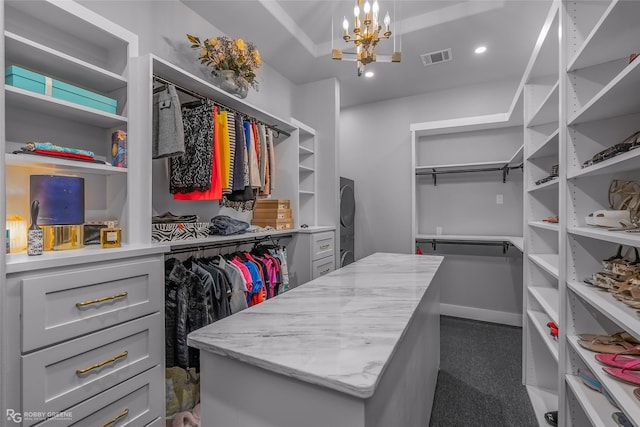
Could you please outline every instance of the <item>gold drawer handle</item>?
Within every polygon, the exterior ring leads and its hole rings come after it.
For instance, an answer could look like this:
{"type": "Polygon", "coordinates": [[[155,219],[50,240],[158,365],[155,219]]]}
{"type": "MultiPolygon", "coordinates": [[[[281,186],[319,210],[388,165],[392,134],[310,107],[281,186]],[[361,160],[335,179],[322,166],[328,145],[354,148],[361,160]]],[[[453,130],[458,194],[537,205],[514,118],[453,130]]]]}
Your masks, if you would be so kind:
{"type": "Polygon", "coordinates": [[[129,294],[127,292],[123,292],[118,294],[87,301],[78,303],[76,303],[76,307],[78,308],[98,303],[102,303],[103,302],[125,297],[129,294]]]}
{"type": "Polygon", "coordinates": [[[77,370],[75,374],[80,375],[90,371],[101,367],[105,365],[116,361],[117,360],[127,356],[129,351],[125,351],[109,359],[107,359],[94,365],[81,369],[77,370]]]}
{"type": "Polygon", "coordinates": [[[124,410],[119,414],[111,420],[102,425],[101,427],[107,427],[113,424],[114,424],[120,419],[124,417],[129,414],[129,409],[127,408],[124,410]]]}
{"type": "Polygon", "coordinates": [[[327,245],[322,245],[321,244],[320,249],[322,249],[322,250],[330,248],[330,244],[325,244],[327,245]]]}
{"type": "Polygon", "coordinates": [[[322,275],[326,274],[332,270],[329,267],[328,269],[321,271],[320,274],[322,275]]]}

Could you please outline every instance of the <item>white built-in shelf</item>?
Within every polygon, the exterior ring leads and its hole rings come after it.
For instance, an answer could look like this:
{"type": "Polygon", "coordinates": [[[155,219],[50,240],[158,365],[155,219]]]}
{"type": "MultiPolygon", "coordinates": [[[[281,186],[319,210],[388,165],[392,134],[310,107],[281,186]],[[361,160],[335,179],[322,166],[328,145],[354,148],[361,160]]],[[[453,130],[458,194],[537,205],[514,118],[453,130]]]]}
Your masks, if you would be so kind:
{"type": "Polygon", "coordinates": [[[529,254],[529,259],[541,268],[556,278],[560,277],[559,276],[559,254],[529,254]]]}
{"type": "Polygon", "coordinates": [[[415,132],[415,136],[419,137],[443,134],[448,134],[462,132],[471,132],[480,130],[504,128],[523,124],[520,115],[507,112],[478,116],[467,117],[456,119],[452,119],[419,123],[412,123],[410,126],[410,131],[415,132]]]}
{"type": "MultiPolygon", "coordinates": [[[[635,336],[640,336],[640,316],[637,315],[637,311],[617,300],[609,293],[605,290],[580,282],[572,281],[567,283],[569,289],[617,324],[620,328],[628,331],[635,336]]],[[[578,330],[577,333],[590,333],[594,331],[584,331],[578,330]]]]}
{"type": "Polygon", "coordinates": [[[544,342],[556,362],[559,360],[559,345],[557,340],[551,336],[550,331],[546,324],[552,320],[546,313],[539,312],[532,310],[527,310],[527,314],[541,338],[544,342]]]}
{"type": "Polygon", "coordinates": [[[299,154],[304,155],[309,155],[314,154],[314,150],[310,149],[301,145],[299,147],[299,154]]]}
{"type": "Polygon", "coordinates": [[[528,189],[527,191],[530,193],[539,191],[543,191],[558,190],[559,177],[558,179],[556,176],[556,178],[546,182],[539,185],[532,184],[528,189]]]}
{"type": "Polygon", "coordinates": [[[507,166],[514,167],[519,165],[523,163],[524,157],[524,145],[521,145],[511,158],[507,161],[507,166]]]}
{"type": "Polygon", "coordinates": [[[594,226],[584,226],[580,227],[568,227],[567,231],[569,234],[581,236],[619,244],[634,246],[640,247],[640,233],[631,233],[624,231],[608,231],[607,228],[594,226]]]}
{"type": "Polygon", "coordinates": [[[311,196],[315,195],[315,192],[311,191],[301,190],[299,192],[300,195],[307,196],[311,196]]]}
{"type": "Polygon", "coordinates": [[[559,224],[557,223],[551,223],[543,221],[530,221],[528,224],[529,226],[541,229],[549,230],[557,232],[559,231],[559,224]]]}
{"type": "Polygon", "coordinates": [[[568,63],[567,71],[571,71],[615,60],[629,56],[628,46],[636,45],[640,39],[640,26],[638,26],[638,18],[640,14],[640,1],[613,0],[608,7],[578,50],[573,60],[568,63]]]}
{"type": "Polygon", "coordinates": [[[127,86],[127,80],[122,76],[56,50],[5,30],[5,66],[13,64],[29,69],[33,71],[93,90],[108,93],[127,86]]]}
{"type": "Polygon", "coordinates": [[[637,148],[618,155],[614,157],[587,167],[574,171],[568,171],[567,177],[568,179],[585,176],[595,176],[608,174],[636,170],[638,169],[638,157],[640,157],[640,149],[637,148]]]}
{"type": "Polygon", "coordinates": [[[123,253],[132,258],[134,257],[166,252],[168,248],[163,246],[122,244],[120,248],[103,248],[99,245],[89,245],[82,248],[76,249],[57,251],[45,251],[42,255],[34,256],[28,256],[26,252],[11,254],[5,256],[7,274],[25,271],[33,271],[41,269],[80,265],[92,262],[103,262],[115,259],[122,259],[123,253]]]}
{"type": "MultiPolygon", "coordinates": [[[[610,394],[620,407],[627,409],[626,414],[634,425],[640,425],[640,411],[637,410],[638,405],[638,401],[633,394],[633,390],[639,386],[636,386],[621,382],[608,374],[603,370],[603,366],[595,358],[595,353],[585,349],[578,345],[578,336],[568,336],[567,339],[571,346],[589,368],[594,377],[608,390],[610,394]]],[[[611,408],[609,412],[615,412],[615,408],[611,408]]]]}
{"type": "Polygon", "coordinates": [[[127,117],[116,115],[63,100],[39,94],[9,85],[5,85],[5,93],[7,108],[17,107],[32,111],[37,111],[44,114],[95,126],[107,129],[117,127],[126,126],[128,120],[127,117]]]}
{"type": "Polygon", "coordinates": [[[559,151],[559,129],[556,129],[552,134],[547,137],[543,143],[528,156],[528,160],[531,160],[539,158],[553,156],[557,156],[559,151]]]}
{"type": "Polygon", "coordinates": [[[549,320],[553,320],[557,324],[559,324],[559,315],[558,311],[559,297],[559,292],[557,288],[531,286],[528,288],[530,293],[550,318],[549,320]]]}
{"type": "Polygon", "coordinates": [[[568,124],[572,125],[630,114],[637,113],[640,109],[640,102],[637,95],[638,89],[640,86],[640,60],[635,60],[626,67],[588,102],[570,118],[568,124]]]}
{"type": "Polygon", "coordinates": [[[286,132],[292,132],[297,128],[289,122],[265,111],[215,86],[211,83],[199,77],[185,71],[165,60],[154,55],[150,55],[152,62],[152,69],[155,74],[175,84],[223,104],[231,108],[244,113],[268,125],[286,132]]]}
{"type": "Polygon", "coordinates": [[[547,424],[544,418],[546,412],[558,410],[558,396],[556,392],[531,385],[525,385],[532,405],[534,413],[538,422],[538,425],[543,426],[547,424]]]}
{"type": "Polygon", "coordinates": [[[618,425],[613,420],[611,416],[612,412],[618,411],[604,396],[601,392],[592,389],[586,386],[580,378],[576,375],[566,375],[565,379],[568,387],[572,391],[589,420],[594,426],[613,427],[618,425]]]}
{"type": "Polygon", "coordinates": [[[461,169],[472,171],[475,170],[481,170],[487,168],[498,168],[503,167],[507,164],[507,160],[502,160],[500,161],[474,162],[474,163],[445,164],[426,165],[418,166],[416,168],[416,173],[431,173],[434,169],[438,172],[443,172],[461,169]]]}
{"type": "Polygon", "coordinates": [[[299,166],[299,171],[302,173],[310,173],[314,172],[314,169],[306,166],[300,165],[299,166]]]}
{"type": "Polygon", "coordinates": [[[40,156],[24,154],[19,154],[5,153],[5,164],[10,166],[31,167],[47,169],[51,169],[68,171],[72,173],[79,173],[101,175],[108,175],[127,174],[128,168],[120,168],[105,164],[77,161],[61,158],[40,156]]]}
{"type": "Polygon", "coordinates": [[[559,118],[559,82],[556,82],[551,88],[549,93],[544,99],[539,107],[528,122],[526,127],[531,127],[549,123],[558,122],[559,118]]]}

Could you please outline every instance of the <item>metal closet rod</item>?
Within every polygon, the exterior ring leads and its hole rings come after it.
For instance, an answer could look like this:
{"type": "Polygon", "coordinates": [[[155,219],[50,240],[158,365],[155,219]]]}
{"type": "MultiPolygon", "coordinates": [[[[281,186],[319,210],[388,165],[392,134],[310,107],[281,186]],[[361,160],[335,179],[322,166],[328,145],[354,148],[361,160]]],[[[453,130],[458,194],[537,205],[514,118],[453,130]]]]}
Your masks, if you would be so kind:
{"type": "Polygon", "coordinates": [[[453,244],[468,245],[491,246],[501,246],[503,249],[503,253],[507,253],[508,248],[513,245],[508,241],[504,240],[488,241],[464,240],[433,239],[418,239],[417,242],[420,243],[430,243],[434,251],[436,250],[437,244],[453,244]]]}
{"type": "Polygon", "coordinates": [[[234,113],[238,113],[240,115],[258,123],[260,123],[277,133],[276,139],[281,134],[285,135],[290,138],[291,134],[283,130],[279,129],[275,126],[267,124],[261,121],[254,118],[243,112],[223,104],[217,101],[211,99],[197,92],[179,85],[169,80],[155,74],[154,73],[153,79],[161,83],[173,85],[176,89],[184,93],[194,97],[212,102],[216,105],[234,113]]]}
{"type": "Polygon", "coordinates": [[[191,246],[184,246],[174,247],[172,246],[170,251],[166,253],[168,255],[173,254],[193,252],[226,247],[237,246],[248,244],[258,244],[267,241],[271,241],[274,245],[278,245],[280,238],[292,238],[294,234],[283,234],[276,237],[270,235],[243,239],[226,242],[221,242],[203,243],[191,246]]]}

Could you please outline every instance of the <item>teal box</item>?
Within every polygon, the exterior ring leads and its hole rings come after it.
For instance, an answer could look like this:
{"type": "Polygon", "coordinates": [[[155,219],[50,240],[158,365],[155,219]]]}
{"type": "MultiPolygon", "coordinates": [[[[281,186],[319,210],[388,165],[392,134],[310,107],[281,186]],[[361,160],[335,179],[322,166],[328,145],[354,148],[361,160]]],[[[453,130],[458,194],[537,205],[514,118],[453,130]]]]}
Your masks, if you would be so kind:
{"type": "MultiPolygon", "coordinates": [[[[117,102],[116,100],[64,82],[55,79],[51,79],[51,84],[50,93],[52,97],[67,101],[88,107],[115,114],[117,107],[117,102]]],[[[7,84],[41,94],[47,94],[47,78],[43,75],[22,68],[17,66],[11,66],[6,68],[5,79],[7,84]]]]}

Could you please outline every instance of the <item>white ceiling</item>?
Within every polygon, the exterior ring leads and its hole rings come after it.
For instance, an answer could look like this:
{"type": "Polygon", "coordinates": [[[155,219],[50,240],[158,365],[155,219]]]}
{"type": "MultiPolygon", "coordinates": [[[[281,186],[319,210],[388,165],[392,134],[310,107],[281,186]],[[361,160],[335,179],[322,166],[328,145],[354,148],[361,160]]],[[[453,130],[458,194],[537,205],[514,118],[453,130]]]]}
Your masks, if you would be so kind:
{"type": "MultiPolygon", "coordinates": [[[[375,72],[374,78],[357,77],[355,62],[331,60],[332,43],[346,51],[354,50],[341,39],[343,16],[352,21],[354,0],[315,1],[309,0],[180,0],[227,35],[255,43],[264,61],[296,85],[333,77],[339,78],[341,90],[341,104],[343,108],[357,104],[413,95],[455,87],[509,79],[518,81],[523,74],[550,5],[549,0],[379,0],[381,15],[388,10],[392,17],[392,31],[395,36],[396,49],[402,52],[402,63],[372,63],[366,68],[375,72]],[[452,49],[453,61],[424,67],[418,55],[448,48],[452,49]],[[478,45],[486,45],[488,50],[481,56],[473,52],[478,45]]],[[[394,43],[393,39],[381,41],[377,50],[377,54],[391,54],[394,43]]]]}

